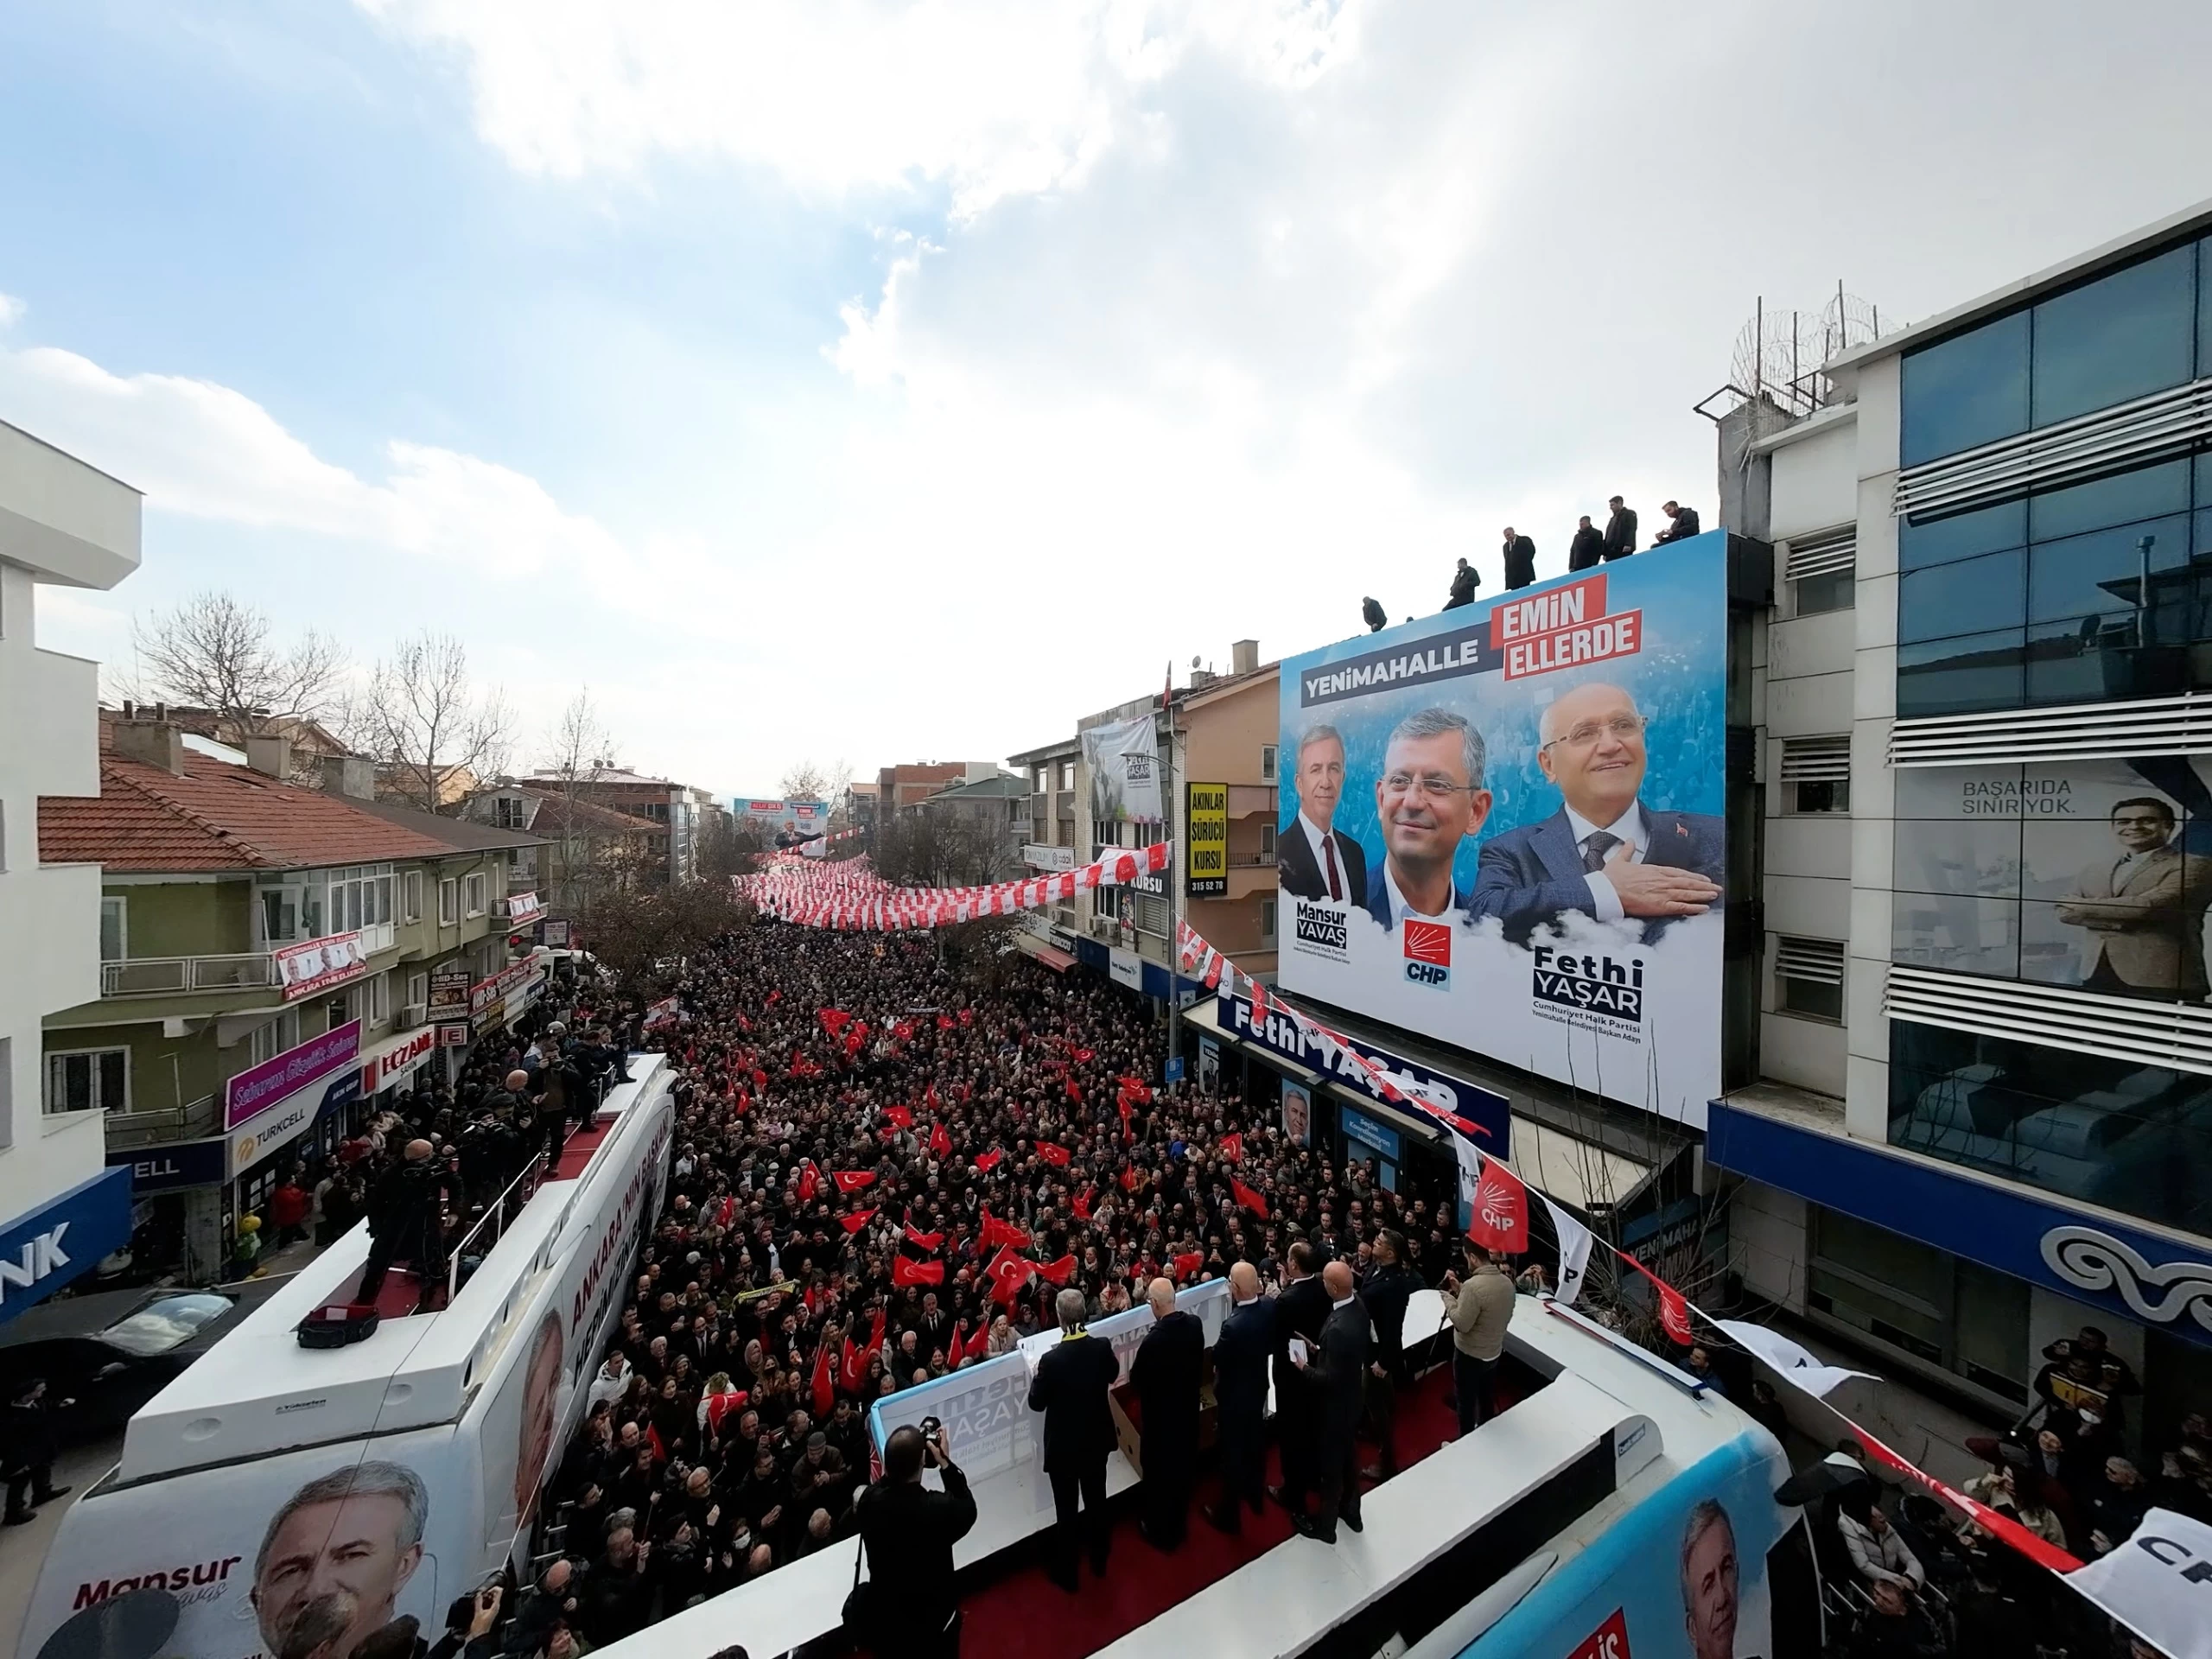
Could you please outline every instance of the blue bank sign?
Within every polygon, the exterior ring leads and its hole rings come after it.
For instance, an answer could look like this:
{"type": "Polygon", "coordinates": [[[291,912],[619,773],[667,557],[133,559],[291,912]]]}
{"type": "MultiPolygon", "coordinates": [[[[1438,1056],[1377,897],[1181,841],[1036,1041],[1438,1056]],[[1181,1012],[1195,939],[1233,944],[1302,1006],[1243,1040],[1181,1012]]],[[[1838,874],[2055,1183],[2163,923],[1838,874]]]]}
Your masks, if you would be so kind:
{"type": "Polygon", "coordinates": [[[128,1242],[130,1235],[131,1195],[130,1171],[111,1167],[0,1230],[0,1322],[4,1322],[60,1289],[128,1242]]]}
{"type": "MultiPolygon", "coordinates": [[[[1507,1096],[1433,1071],[1385,1050],[1348,1039],[1349,1047],[1375,1062],[1400,1092],[1457,1115],[1477,1126],[1476,1143],[1484,1153],[1510,1159],[1510,1103],[1507,1096]]],[[[1347,1053],[1332,1053],[1306,1041],[1299,1026],[1281,1014],[1268,1013],[1255,1024],[1249,998],[1225,995],[1217,999],[1217,1017],[1222,1031],[1235,1039],[1255,1043],[1381,1103],[1385,1099],[1373,1076],[1347,1053]]],[[[1394,1109],[1416,1115],[1419,1109],[1409,1103],[1394,1109]]]]}
{"type": "Polygon", "coordinates": [[[2076,1210],[1883,1148],[1783,1122],[1719,1101],[1710,1111],[1707,1156],[1710,1162],[1887,1230],[2202,1345],[2212,1346],[2212,1251],[2127,1225],[2101,1213],[2076,1210]]]}

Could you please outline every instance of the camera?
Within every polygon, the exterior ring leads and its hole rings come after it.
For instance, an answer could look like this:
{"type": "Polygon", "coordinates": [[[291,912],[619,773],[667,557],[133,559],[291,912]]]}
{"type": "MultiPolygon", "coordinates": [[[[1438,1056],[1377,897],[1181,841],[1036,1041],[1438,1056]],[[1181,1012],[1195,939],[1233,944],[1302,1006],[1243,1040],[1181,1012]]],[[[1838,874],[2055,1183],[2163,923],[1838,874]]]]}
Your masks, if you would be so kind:
{"type": "Polygon", "coordinates": [[[925,1440],[939,1440],[942,1433],[942,1423],[938,1418],[933,1415],[924,1418],[918,1426],[919,1431],[925,1440]]]}

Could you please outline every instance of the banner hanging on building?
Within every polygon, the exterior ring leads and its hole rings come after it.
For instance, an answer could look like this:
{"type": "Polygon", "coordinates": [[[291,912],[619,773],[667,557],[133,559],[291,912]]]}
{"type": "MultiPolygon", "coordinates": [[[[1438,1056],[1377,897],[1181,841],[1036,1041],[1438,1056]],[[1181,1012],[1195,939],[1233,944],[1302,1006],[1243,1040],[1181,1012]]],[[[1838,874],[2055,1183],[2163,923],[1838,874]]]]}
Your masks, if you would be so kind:
{"type": "Polygon", "coordinates": [[[1727,538],[1717,531],[1655,552],[1284,660],[1281,678],[1281,804],[1277,843],[1285,925],[1279,971],[1281,986],[1697,1127],[1719,1087],[1727,538]]]}
{"type": "Polygon", "coordinates": [[[1228,791],[1226,784],[1191,782],[1185,785],[1184,836],[1185,853],[1185,893],[1191,897],[1218,897],[1228,893],[1228,791]]]}
{"type": "Polygon", "coordinates": [[[1080,734],[1084,758],[1090,774],[1091,815],[1095,825],[1131,821],[1156,823],[1164,817],[1154,717],[1149,713],[1132,719],[1096,727],[1080,734]]]}

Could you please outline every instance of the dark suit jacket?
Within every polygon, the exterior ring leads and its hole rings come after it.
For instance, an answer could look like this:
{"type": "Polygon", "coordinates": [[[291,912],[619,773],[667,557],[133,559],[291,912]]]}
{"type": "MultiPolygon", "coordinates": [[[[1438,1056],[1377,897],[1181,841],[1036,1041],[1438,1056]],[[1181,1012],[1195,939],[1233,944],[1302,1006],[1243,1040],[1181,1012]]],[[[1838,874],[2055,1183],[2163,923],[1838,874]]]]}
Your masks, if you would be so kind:
{"type": "Polygon", "coordinates": [[[1687,539],[1700,534],[1700,519],[1694,508],[1680,507],[1668,529],[1655,537],[1655,544],[1687,539]]]}
{"type": "Polygon", "coordinates": [[[1571,543],[1567,568],[1571,572],[1595,567],[1600,561],[1605,543],[1603,534],[1594,527],[1578,528],[1571,543]]]}
{"type": "Polygon", "coordinates": [[[1048,1473],[1061,1470],[1078,1471],[1101,1465],[1117,1443],[1108,1395],[1118,1376],[1118,1364],[1108,1341],[1087,1334],[1072,1339],[1064,1338],[1042,1356],[1027,1399],[1029,1409],[1045,1413],[1042,1466],[1048,1473]]]}
{"type": "Polygon", "coordinates": [[[1375,1359],[1395,1377],[1403,1367],[1403,1323],[1412,1293],[1424,1287],[1421,1274],[1402,1264],[1387,1268],[1376,1268],[1360,1287],[1360,1300],[1368,1306],[1374,1327],[1375,1359]]]}
{"type": "MultiPolygon", "coordinates": [[[[1325,899],[1328,895],[1327,878],[1300,818],[1296,817],[1277,837],[1279,887],[1293,895],[1310,899],[1325,899]]],[[[1345,901],[1356,906],[1364,903],[1367,893],[1367,868],[1363,849],[1355,839],[1332,830],[1331,833],[1337,854],[1345,901]]]]}
{"type": "Polygon", "coordinates": [[[1288,1358],[1288,1342],[1294,1335],[1304,1337],[1310,1345],[1318,1340],[1330,1310],[1330,1302],[1318,1274],[1286,1288],[1274,1300],[1270,1344],[1274,1362],[1274,1395],[1278,1414],[1298,1412],[1306,1393],[1305,1381],[1288,1358]]]}
{"type": "Polygon", "coordinates": [[[1478,573],[1471,566],[1463,570],[1456,570],[1449,589],[1445,609],[1457,608],[1471,604],[1479,579],[1478,573]]]}
{"type": "MultiPolygon", "coordinates": [[[[1483,844],[1479,856],[1475,893],[1467,911],[1471,918],[1496,917],[1503,921],[1508,938],[1525,944],[1533,930],[1570,911],[1595,915],[1594,906],[1565,807],[1538,823],[1508,831],[1483,844]]],[[[1720,884],[1726,865],[1725,821],[1714,816],[1656,811],[1645,806],[1643,813],[1650,840],[1643,862],[1693,870],[1720,884]]],[[[1647,922],[1643,931],[1646,944],[1655,940],[1665,931],[1665,918],[1647,922]]]]}
{"type": "Polygon", "coordinates": [[[1255,1427],[1264,1412],[1267,1395],[1268,1356],[1271,1349],[1274,1311],[1265,1300],[1257,1300],[1242,1307],[1232,1307],[1225,1319],[1214,1350],[1215,1395],[1225,1421],[1238,1417],[1255,1427]]]}
{"type": "Polygon", "coordinates": [[[941,1629],[955,1605],[953,1545],[974,1527],[978,1508],[961,1471],[949,1466],[942,1471],[945,1490],[935,1492],[918,1483],[879,1484],[864,1490],[855,1504],[870,1581],[879,1586],[878,1604],[896,1610],[899,1618],[930,1630],[941,1629]]]}
{"type": "Polygon", "coordinates": [[[1531,585],[1535,580],[1534,564],[1535,550],[1532,538],[1521,534],[1504,545],[1504,580],[1507,589],[1515,589],[1531,585]]]}
{"type": "Polygon", "coordinates": [[[1198,1442],[1205,1342],[1203,1325],[1196,1316],[1179,1309],[1160,1319],[1146,1336],[1131,1363],[1130,1380],[1142,1408],[1142,1439],[1148,1468],[1156,1458],[1186,1459],[1195,1455],[1198,1442]]]}
{"type": "Polygon", "coordinates": [[[1332,1309],[1321,1332],[1319,1362],[1308,1374],[1315,1387],[1318,1427],[1323,1444],[1350,1446],[1361,1416],[1364,1376],[1371,1355],[1370,1314],[1357,1294],[1344,1307],[1332,1309]]]}
{"type": "MultiPolygon", "coordinates": [[[[1386,930],[1395,927],[1397,918],[1393,915],[1388,887],[1379,872],[1371,884],[1367,901],[1363,907],[1386,930]]],[[[1454,886],[1451,907],[1456,911],[1468,908],[1472,901],[1472,896],[1454,886]]]]}
{"type": "Polygon", "coordinates": [[[1635,552],[1637,532],[1637,517],[1634,511],[1624,508],[1611,515],[1604,533],[1602,551],[1605,558],[1610,561],[1635,552]]]}

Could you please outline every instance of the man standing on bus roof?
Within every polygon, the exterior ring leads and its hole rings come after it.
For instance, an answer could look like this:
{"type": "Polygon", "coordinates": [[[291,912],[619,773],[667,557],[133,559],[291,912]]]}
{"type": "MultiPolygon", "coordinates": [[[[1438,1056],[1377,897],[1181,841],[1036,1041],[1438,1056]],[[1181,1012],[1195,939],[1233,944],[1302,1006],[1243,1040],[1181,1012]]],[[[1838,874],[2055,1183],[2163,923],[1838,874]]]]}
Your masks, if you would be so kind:
{"type": "MultiPolygon", "coordinates": [[[[271,1519],[256,1558],[251,1599],[269,1659],[306,1659],[317,1652],[347,1659],[395,1619],[395,1602],[421,1563],[429,1498],[425,1484],[414,1471],[392,1461],[370,1460],[339,1469],[301,1486],[271,1519]]],[[[425,1645],[418,1640],[411,1645],[418,1656],[425,1645]]]]}
{"type": "Polygon", "coordinates": [[[1631,918],[1642,923],[1644,943],[1652,943],[1672,920],[1702,914],[1719,903],[1726,846],[1724,821],[1718,816],[1656,810],[1640,801],[1647,766],[1646,721],[1622,687],[1593,681],[1565,692],[1543,712],[1539,727],[1539,768],[1560,790],[1561,807],[1548,818],[1496,836],[1481,849],[1470,917],[1500,918],[1508,938],[1525,944],[1533,931],[1573,912],[1605,922],[1631,918]]]}
{"type": "Polygon", "coordinates": [[[1383,773],[1376,783],[1377,817],[1386,849],[1381,881],[1370,882],[1366,910],[1383,928],[1394,930],[1401,919],[1441,921],[1471,901],[1453,882],[1453,863],[1462,842],[1477,832],[1489,814],[1493,797],[1484,785],[1485,747],[1482,736],[1465,717],[1443,708],[1429,708],[1408,716],[1392,730],[1385,753],[1383,773]]]}
{"type": "Polygon", "coordinates": [[[1690,1511],[1681,1552],[1681,1579],[1686,1628],[1693,1659],[1734,1659],[1738,1608],[1739,1573],[1736,1542],[1730,1517],[1717,1499],[1705,1498],[1690,1511]]]}

